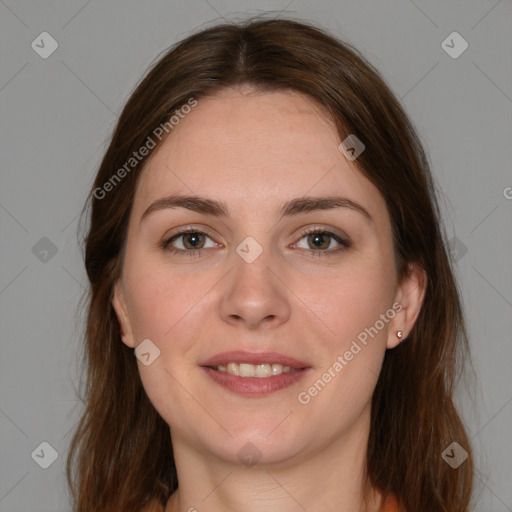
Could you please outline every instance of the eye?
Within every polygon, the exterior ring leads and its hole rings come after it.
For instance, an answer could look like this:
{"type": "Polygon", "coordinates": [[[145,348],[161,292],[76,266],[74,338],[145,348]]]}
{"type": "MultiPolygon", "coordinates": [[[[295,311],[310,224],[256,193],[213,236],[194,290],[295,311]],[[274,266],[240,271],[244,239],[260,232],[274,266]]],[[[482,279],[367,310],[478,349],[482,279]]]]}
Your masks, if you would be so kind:
{"type": "Polygon", "coordinates": [[[202,249],[219,246],[207,234],[196,229],[186,229],[174,235],[170,238],[165,240],[162,244],[162,248],[169,250],[175,254],[186,254],[198,256],[202,253],[202,249]],[[208,247],[205,240],[205,239],[210,239],[214,243],[208,247]],[[171,245],[176,242],[175,246],[171,245]]]}
{"type": "MultiPolygon", "coordinates": [[[[298,243],[292,245],[293,248],[298,247],[307,251],[314,257],[318,257],[333,253],[338,253],[347,249],[351,246],[350,242],[344,239],[338,235],[322,228],[311,228],[302,232],[298,243]],[[306,244],[310,247],[300,247],[299,243],[302,239],[306,239],[306,244]],[[341,248],[335,249],[331,248],[337,243],[341,248]]],[[[162,244],[162,248],[178,255],[201,256],[203,249],[218,247],[223,245],[215,243],[210,236],[203,232],[192,228],[188,228],[177,233],[165,240],[162,244]],[[206,239],[210,239],[213,243],[208,247],[206,244],[206,239]]]]}
{"type": "MultiPolygon", "coordinates": [[[[300,241],[305,237],[308,247],[299,247],[309,251],[313,256],[318,257],[326,255],[326,253],[338,253],[347,249],[351,246],[350,242],[333,233],[322,228],[311,228],[301,233],[300,241]],[[336,244],[336,243],[342,247],[340,248],[332,250],[332,246],[336,244]]],[[[293,247],[298,247],[299,243],[293,245],[293,247]]]]}

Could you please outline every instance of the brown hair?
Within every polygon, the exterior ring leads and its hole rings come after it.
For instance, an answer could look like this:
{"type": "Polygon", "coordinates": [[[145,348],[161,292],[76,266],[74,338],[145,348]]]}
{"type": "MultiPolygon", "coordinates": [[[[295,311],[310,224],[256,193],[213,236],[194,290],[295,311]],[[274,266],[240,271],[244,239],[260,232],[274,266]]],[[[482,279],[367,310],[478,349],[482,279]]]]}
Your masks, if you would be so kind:
{"type": "Polygon", "coordinates": [[[454,386],[470,354],[461,301],[448,254],[435,186],[425,152],[409,119],[375,68],[351,45],[340,41],[309,23],[280,19],[250,19],[234,24],[218,25],[195,34],[176,44],[152,67],[126,103],[85,205],[92,206],[89,230],[85,238],[85,264],[90,284],[87,309],[84,357],[87,370],[84,395],[85,409],[71,443],[66,472],[77,512],[138,511],[152,499],[163,506],[178,486],[169,428],[148,399],[142,385],[133,351],[121,342],[118,322],[111,304],[113,286],[121,272],[129,215],[137,184],[146,159],[142,158],[104,198],[98,198],[97,190],[103,187],[146,141],[156,127],[165,122],[192,97],[199,99],[228,87],[248,84],[261,91],[299,91],[329,110],[342,140],[354,133],[367,147],[357,160],[359,170],[382,192],[392,221],[398,280],[407,275],[409,263],[415,262],[426,271],[428,282],[422,310],[407,340],[395,349],[387,351],[373,397],[367,459],[368,482],[383,492],[397,495],[404,509],[410,512],[467,512],[473,484],[473,459],[467,433],[453,403],[454,386]],[[455,440],[470,454],[468,458],[456,471],[443,460],[441,453],[455,440]]]}

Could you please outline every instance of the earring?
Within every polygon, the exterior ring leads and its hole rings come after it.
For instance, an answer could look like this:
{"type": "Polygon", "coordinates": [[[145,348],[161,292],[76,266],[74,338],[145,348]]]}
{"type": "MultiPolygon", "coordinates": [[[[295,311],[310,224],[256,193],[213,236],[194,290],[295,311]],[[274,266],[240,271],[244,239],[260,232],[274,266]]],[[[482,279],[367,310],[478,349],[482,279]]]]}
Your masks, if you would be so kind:
{"type": "Polygon", "coordinates": [[[401,339],[403,335],[402,330],[401,332],[400,330],[396,332],[396,336],[400,339],[401,339]]]}

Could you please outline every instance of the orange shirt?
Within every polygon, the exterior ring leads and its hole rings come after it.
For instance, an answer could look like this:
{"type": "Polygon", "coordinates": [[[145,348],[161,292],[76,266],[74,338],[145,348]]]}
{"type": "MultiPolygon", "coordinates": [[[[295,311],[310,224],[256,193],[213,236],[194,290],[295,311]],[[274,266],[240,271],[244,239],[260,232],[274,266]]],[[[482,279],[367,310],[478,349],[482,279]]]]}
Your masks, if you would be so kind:
{"type": "MultiPolygon", "coordinates": [[[[398,512],[398,501],[395,496],[391,494],[392,495],[388,495],[384,502],[382,507],[381,512],[398,512]]],[[[165,508],[157,503],[153,503],[153,507],[149,506],[144,509],[144,512],[163,512],[165,508]]]]}
{"type": "Polygon", "coordinates": [[[395,495],[391,494],[385,500],[382,507],[381,512],[398,512],[398,501],[395,495]]]}

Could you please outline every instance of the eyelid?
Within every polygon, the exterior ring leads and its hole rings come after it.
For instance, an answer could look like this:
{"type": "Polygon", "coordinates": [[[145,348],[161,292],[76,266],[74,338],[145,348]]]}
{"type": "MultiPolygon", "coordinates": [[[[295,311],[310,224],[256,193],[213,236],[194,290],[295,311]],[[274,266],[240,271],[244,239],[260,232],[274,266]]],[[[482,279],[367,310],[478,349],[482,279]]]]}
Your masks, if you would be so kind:
{"type": "Polygon", "coordinates": [[[294,248],[304,238],[312,234],[319,233],[328,236],[337,243],[340,247],[336,249],[315,250],[313,249],[302,249],[305,251],[312,254],[314,256],[326,256],[335,255],[347,250],[352,247],[352,242],[346,234],[341,234],[337,232],[339,230],[324,226],[313,226],[308,228],[303,229],[299,235],[297,241],[292,244],[294,248]]]}
{"type": "MultiPolygon", "coordinates": [[[[184,235],[191,233],[196,233],[204,235],[211,239],[218,247],[222,247],[225,245],[218,242],[214,239],[218,237],[209,233],[207,228],[190,225],[185,227],[181,228],[176,232],[168,236],[165,236],[163,240],[160,245],[165,248],[173,241],[179,238],[184,235]]],[[[180,249],[176,251],[184,253],[188,250],[180,249]]],[[[204,249],[200,249],[196,251],[187,251],[190,252],[198,252],[204,249]]]]}
{"type": "Polygon", "coordinates": [[[221,237],[214,231],[207,227],[203,226],[199,226],[191,224],[192,225],[186,225],[177,229],[176,231],[171,234],[164,237],[165,240],[168,240],[183,234],[191,232],[196,233],[201,233],[206,235],[212,238],[221,237]]]}
{"type": "Polygon", "coordinates": [[[337,228],[332,227],[323,225],[315,225],[310,227],[302,229],[299,235],[301,238],[309,234],[316,233],[326,233],[339,238],[348,244],[352,244],[351,238],[343,231],[337,228]]]}

